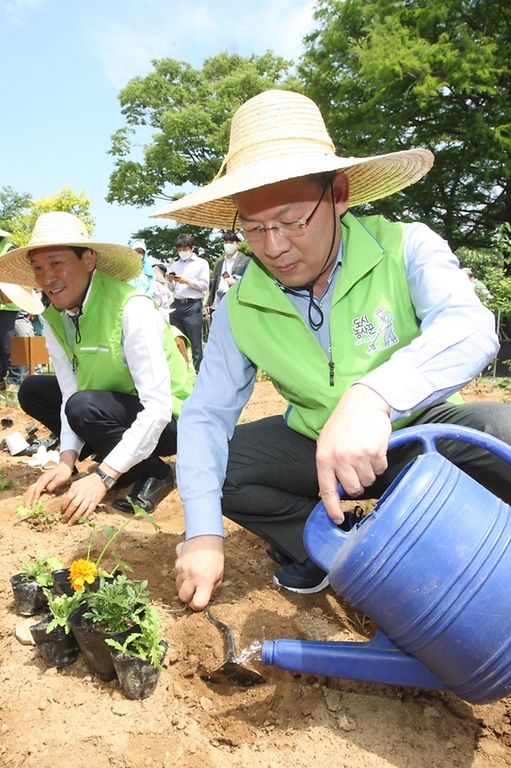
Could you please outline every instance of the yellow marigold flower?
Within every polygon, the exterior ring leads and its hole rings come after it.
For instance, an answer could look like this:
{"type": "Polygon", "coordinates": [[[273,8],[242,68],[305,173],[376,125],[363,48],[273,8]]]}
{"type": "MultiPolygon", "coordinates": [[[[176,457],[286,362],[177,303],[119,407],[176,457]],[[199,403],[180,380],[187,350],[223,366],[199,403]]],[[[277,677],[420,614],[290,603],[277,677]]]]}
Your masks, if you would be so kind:
{"type": "Polygon", "coordinates": [[[97,573],[97,567],[93,562],[83,559],[78,559],[71,564],[70,569],[69,580],[74,590],[77,591],[83,589],[85,583],[92,584],[95,580],[97,573]]]}

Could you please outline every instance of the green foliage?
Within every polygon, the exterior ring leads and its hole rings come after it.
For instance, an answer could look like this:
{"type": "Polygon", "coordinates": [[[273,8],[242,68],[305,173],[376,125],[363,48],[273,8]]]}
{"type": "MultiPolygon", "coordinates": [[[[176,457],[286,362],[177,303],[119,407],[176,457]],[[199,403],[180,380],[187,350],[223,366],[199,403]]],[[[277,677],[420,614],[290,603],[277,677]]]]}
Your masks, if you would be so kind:
{"type": "Polygon", "coordinates": [[[144,228],[134,233],[134,238],[140,238],[145,241],[149,256],[153,257],[163,264],[169,264],[175,261],[178,257],[174,244],[176,237],[181,233],[191,234],[194,238],[196,252],[200,257],[206,258],[211,268],[223,252],[223,244],[222,235],[206,228],[181,224],[173,227],[157,226],[144,228]]]}
{"type": "Polygon", "coordinates": [[[488,246],[491,234],[502,221],[511,221],[510,171],[511,123],[511,5],[505,0],[426,0],[319,0],[315,14],[317,27],[306,39],[306,49],[299,70],[308,94],[318,102],[340,155],[364,156],[422,146],[435,151],[436,163],[425,179],[402,193],[364,207],[391,217],[414,217],[428,222],[446,238],[454,249],[463,246],[478,248],[488,246]]]}
{"type": "Polygon", "coordinates": [[[5,479],[2,471],[0,471],[0,490],[4,490],[7,487],[9,487],[13,485],[13,483],[12,479],[5,479]]]}
{"type": "MultiPolygon", "coordinates": [[[[182,193],[175,190],[186,184],[201,186],[214,179],[228,148],[231,117],[238,107],[249,98],[267,89],[283,87],[301,90],[302,86],[298,79],[290,74],[292,63],[269,52],[261,56],[253,55],[247,58],[224,52],[206,60],[201,71],[184,62],[168,58],[152,61],[154,69],[149,75],[132,79],[120,93],[119,98],[126,125],[113,134],[110,152],[114,159],[114,170],[110,178],[107,201],[140,206],[154,205],[156,201],[174,199],[182,193]]],[[[135,233],[146,240],[150,254],[165,262],[174,260],[176,255],[172,248],[176,235],[182,232],[192,233],[203,255],[212,263],[220,254],[215,242],[209,243],[210,231],[195,227],[164,228],[153,227],[135,233]]]]}
{"type": "Polygon", "coordinates": [[[110,581],[101,576],[98,590],[87,592],[87,598],[88,610],[84,613],[84,617],[99,625],[108,632],[116,632],[125,630],[135,623],[139,615],[145,610],[145,606],[149,600],[149,593],[147,589],[147,581],[132,581],[122,574],[110,581]]]}
{"type": "Polygon", "coordinates": [[[16,515],[22,520],[31,519],[40,519],[44,521],[53,519],[53,515],[47,515],[43,510],[44,505],[44,501],[40,499],[36,503],[33,509],[28,508],[22,505],[18,505],[15,510],[16,515]]]}
{"type": "Polygon", "coordinates": [[[63,564],[60,557],[50,556],[41,550],[34,561],[22,560],[22,571],[25,580],[35,579],[40,587],[49,587],[53,585],[52,571],[62,568],[63,564]]]}
{"type": "Polygon", "coordinates": [[[48,625],[46,632],[49,633],[58,627],[62,627],[67,635],[71,630],[69,623],[69,616],[83,601],[84,594],[83,591],[76,592],[72,595],[62,594],[64,595],[54,595],[50,589],[44,587],[44,592],[47,598],[49,610],[53,617],[52,621],[48,625]]]}
{"type": "Polygon", "coordinates": [[[16,246],[23,246],[28,244],[33,228],[37,219],[41,214],[53,211],[62,211],[71,213],[78,216],[83,220],[91,235],[94,229],[95,220],[90,211],[92,199],[88,198],[83,190],[79,193],[74,192],[71,187],[65,186],[53,196],[45,197],[41,196],[35,200],[30,200],[24,210],[20,209],[11,222],[12,237],[10,239],[16,246]]]}
{"type": "Polygon", "coordinates": [[[145,661],[149,660],[154,668],[161,669],[162,649],[160,643],[159,630],[161,623],[165,620],[159,614],[154,606],[147,606],[144,613],[136,616],[134,629],[135,631],[129,635],[125,642],[121,644],[115,640],[107,638],[105,642],[124,655],[137,658],[145,661]]]}
{"type": "Polygon", "coordinates": [[[17,193],[9,186],[4,186],[0,191],[0,228],[11,233],[13,232],[14,222],[29,206],[31,196],[27,193],[17,193]]]}
{"type": "Polygon", "coordinates": [[[122,531],[129,525],[132,520],[143,518],[153,526],[157,532],[162,527],[157,524],[149,513],[137,505],[133,505],[133,515],[128,518],[118,529],[106,525],[100,526],[96,526],[94,522],[84,518],[80,518],[80,523],[88,525],[91,530],[86,560],[90,560],[92,546],[95,536],[96,530],[101,530],[105,535],[107,540],[95,562],[96,567],[99,572],[100,564],[108,551],[116,562],[116,566],[110,574],[105,571],[100,572],[100,575],[112,575],[119,566],[127,570],[132,570],[129,565],[121,561],[116,552],[111,549],[112,544],[122,531]]]}
{"type": "MultiPolygon", "coordinates": [[[[208,228],[180,224],[171,228],[158,226],[144,228],[135,233],[132,237],[143,239],[146,243],[148,254],[164,264],[170,264],[179,257],[173,243],[179,234],[190,234],[194,237],[195,249],[199,256],[205,258],[212,269],[217,261],[224,253],[222,233],[208,228]]],[[[253,252],[248,243],[242,241],[239,245],[239,251],[244,254],[253,257],[253,252]]]]}
{"type": "Polygon", "coordinates": [[[511,318],[511,225],[506,222],[499,227],[491,237],[492,248],[480,249],[459,248],[456,253],[463,267],[470,267],[477,279],[482,281],[493,297],[489,300],[479,294],[482,301],[496,314],[500,311],[501,318],[511,318]]]}

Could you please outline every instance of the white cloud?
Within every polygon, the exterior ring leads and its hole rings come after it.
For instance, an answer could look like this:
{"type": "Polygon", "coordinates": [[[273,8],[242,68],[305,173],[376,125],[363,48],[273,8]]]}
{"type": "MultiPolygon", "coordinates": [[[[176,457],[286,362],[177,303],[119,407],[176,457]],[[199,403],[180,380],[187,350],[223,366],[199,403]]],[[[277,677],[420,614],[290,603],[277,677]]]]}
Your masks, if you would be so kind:
{"type": "MultiPolygon", "coordinates": [[[[131,77],[149,73],[151,59],[169,57],[186,61],[200,69],[204,59],[225,50],[236,51],[245,56],[271,49],[279,55],[296,60],[301,53],[303,36],[311,30],[314,0],[263,0],[257,5],[240,6],[239,0],[204,0],[191,6],[191,0],[176,0],[171,4],[166,0],[130,0],[122,2],[111,1],[107,4],[102,3],[100,14],[89,13],[84,19],[86,26],[85,33],[93,53],[105,66],[108,78],[116,88],[122,88],[131,77]]],[[[39,0],[18,0],[22,2],[36,2],[39,0]]]]}
{"type": "Polygon", "coordinates": [[[0,9],[5,12],[7,22],[11,24],[20,24],[24,22],[28,12],[36,10],[40,10],[50,4],[51,0],[0,0],[0,9]]]}
{"type": "Polygon", "coordinates": [[[257,44],[259,52],[268,49],[279,55],[296,61],[302,52],[302,39],[313,28],[313,15],[315,0],[304,2],[297,0],[266,0],[260,4],[250,13],[245,13],[237,22],[234,28],[238,30],[239,38],[244,41],[243,46],[257,44]]]}
{"type": "MultiPolygon", "coordinates": [[[[179,7],[174,6],[170,14],[167,3],[160,0],[150,0],[142,5],[131,3],[131,8],[127,8],[122,21],[102,18],[100,24],[90,17],[86,34],[93,52],[105,65],[108,77],[115,87],[122,88],[129,79],[137,75],[143,75],[150,70],[150,61],[156,58],[170,57],[190,61],[190,54],[196,56],[202,45],[213,39],[218,31],[218,24],[213,18],[209,9],[205,6],[195,6],[191,14],[189,2],[182,2],[179,7]],[[145,4],[145,10],[140,12],[145,4]]],[[[102,6],[105,11],[109,6],[102,6]]]]}

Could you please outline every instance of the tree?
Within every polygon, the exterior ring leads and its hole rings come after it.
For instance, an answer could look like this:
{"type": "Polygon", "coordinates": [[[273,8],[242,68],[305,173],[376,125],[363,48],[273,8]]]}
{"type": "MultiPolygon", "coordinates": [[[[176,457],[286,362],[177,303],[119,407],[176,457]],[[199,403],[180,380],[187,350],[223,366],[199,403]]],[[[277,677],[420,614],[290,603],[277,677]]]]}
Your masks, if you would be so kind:
{"type": "MultiPolygon", "coordinates": [[[[142,229],[135,233],[133,239],[139,238],[145,241],[148,255],[157,259],[164,264],[175,261],[178,256],[174,244],[176,237],[182,233],[190,234],[194,237],[195,249],[201,257],[206,258],[212,268],[223,253],[224,247],[222,233],[214,230],[183,224],[176,225],[175,227],[149,227],[142,229]]],[[[239,245],[240,252],[251,257],[253,253],[248,243],[242,241],[239,245]]]]}
{"type": "Polygon", "coordinates": [[[173,243],[179,234],[191,234],[194,239],[196,251],[200,257],[206,258],[212,267],[223,251],[223,241],[221,233],[216,233],[210,229],[182,224],[173,227],[163,226],[149,226],[138,231],[134,234],[133,239],[141,238],[146,243],[148,256],[156,258],[160,263],[167,264],[174,261],[179,257],[173,243]]]}
{"type": "Polygon", "coordinates": [[[88,198],[83,190],[79,193],[75,193],[70,187],[65,186],[54,195],[49,197],[42,196],[35,200],[30,200],[27,206],[12,219],[11,226],[12,237],[9,239],[17,246],[24,246],[28,243],[37,218],[42,214],[54,211],[61,211],[68,212],[80,217],[91,235],[95,225],[95,219],[91,214],[90,210],[92,199],[88,198]]]}
{"type": "Polygon", "coordinates": [[[491,247],[486,249],[476,249],[460,248],[456,253],[462,266],[471,268],[476,278],[482,281],[493,298],[489,299],[480,295],[481,300],[493,311],[496,316],[500,316],[500,329],[509,338],[511,334],[511,225],[505,222],[493,234],[491,241],[491,247]]]}
{"type": "MultiPolygon", "coordinates": [[[[109,152],[115,159],[113,172],[110,178],[107,201],[140,206],[153,205],[156,200],[170,200],[183,193],[182,187],[186,184],[201,186],[210,182],[218,171],[228,148],[231,117],[236,109],[249,98],[269,88],[285,87],[302,90],[300,82],[288,73],[292,63],[269,52],[262,56],[243,57],[225,52],[205,60],[202,70],[196,70],[187,63],[168,58],[153,61],[154,71],[145,77],[136,77],[118,94],[127,125],[114,134],[109,152]]],[[[179,232],[190,231],[201,246],[206,257],[212,256],[209,231],[197,227],[171,230],[154,227],[143,230],[145,239],[152,243],[155,251],[172,259],[176,256],[171,253],[172,243],[179,232]]]]}
{"type": "Polygon", "coordinates": [[[13,222],[23,211],[29,207],[30,199],[30,194],[26,193],[17,193],[9,186],[5,186],[0,191],[0,228],[11,233],[14,225],[13,222]]]}
{"type": "Polygon", "coordinates": [[[205,61],[202,72],[185,63],[172,59],[153,60],[154,72],[143,78],[136,77],[121,91],[119,98],[127,124],[113,135],[110,154],[115,157],[115,169],[111,176],[107,201],[123,204],[150,205],[157,199],[173,199],[170,187],[179,187],[188,183],[200,186],[209,182],[217,172],[228,149],[230,121],[233,113],[247,99],[266,89],[286,85],[300,89],[298,81],[287,74],[292,63],[270,53],[246,58],[224,52],[205,61]],[[152,136],[148,136],[148,129],[154,130],[152,136]]]}
{"type": "Polygon", "coordinates": [[[437,155],[435,164],[425,180],[396,196],[365,206],[395,219],[402,215],[422,219],[438,230],[454,249],[463,246],[478,248],[489,245],[491,234],[504,221],[511,221],[511,165],[509,159],[511,142],[511,5],[505,0],[320,0],[316,8],[317,29],[306,37],[306,50],[298,70],[307,85],[306,92],[320,105],[337,149],[343,155],[363,156],[419,146],[430,148],[437,155]]]}

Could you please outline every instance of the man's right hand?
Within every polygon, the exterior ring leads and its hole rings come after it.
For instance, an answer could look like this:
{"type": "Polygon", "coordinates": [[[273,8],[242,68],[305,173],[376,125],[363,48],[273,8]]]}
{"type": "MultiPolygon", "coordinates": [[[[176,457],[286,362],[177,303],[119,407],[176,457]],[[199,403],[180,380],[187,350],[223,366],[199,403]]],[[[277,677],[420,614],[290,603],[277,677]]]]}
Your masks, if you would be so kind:
{"type": "Polygon", "coordinates": [[[188,604],[192,610],[201,611],[209,602],[212,594],[217,591],[223,581],[224,566],[223,537],[214,535],[205,535],[189,539],[180,550],[174,569],[178,596],[181,601],[188,604]]]}

